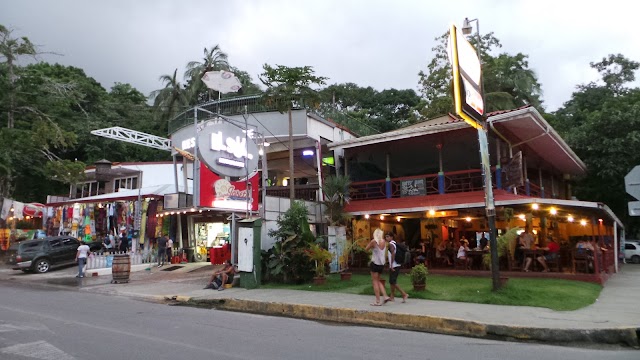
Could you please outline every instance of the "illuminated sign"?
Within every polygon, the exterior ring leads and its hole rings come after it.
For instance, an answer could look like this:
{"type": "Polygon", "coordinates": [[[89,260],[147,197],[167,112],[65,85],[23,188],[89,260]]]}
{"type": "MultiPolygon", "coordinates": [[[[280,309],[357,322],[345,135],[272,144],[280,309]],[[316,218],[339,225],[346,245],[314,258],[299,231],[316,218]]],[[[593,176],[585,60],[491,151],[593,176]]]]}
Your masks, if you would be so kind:
{"type": "Polygon", "coordinates": [[[448,44],[453,75],[454,94],[455,112],[466,122],[475,128],[483,128],[484,121],[483,117],[485,110],[481,86],[481,64],[476,51],[471,44],[467,41],[462,33],[457,29],[455,25],[451,25],[448,44]]]}
{"type": "MultiPolygon", "coordinates": [[[[209,121],[198,135],[198,156],[211,170],[220,175],[232,177],[245,177],[248,173],[252,173],[256,171],[258,164],[258,149],[253,140],[241,129],[231,124],[209,121]]],[[[187,139],[182,142],[184,149],[184,145],[191,145],[191,139],[187,139]]]]}
{"type": "Polygon", "coordinates": [[[200,172],[200,198],[202,206],[222,209],[243,210],[251,210],[256,211],[258,208],[259,191],[258,186],[259,172],[250,176],[248,183],[244,180],[240,181],[231,181],[217,175],[205,167],[201,167],[200,172]]]}

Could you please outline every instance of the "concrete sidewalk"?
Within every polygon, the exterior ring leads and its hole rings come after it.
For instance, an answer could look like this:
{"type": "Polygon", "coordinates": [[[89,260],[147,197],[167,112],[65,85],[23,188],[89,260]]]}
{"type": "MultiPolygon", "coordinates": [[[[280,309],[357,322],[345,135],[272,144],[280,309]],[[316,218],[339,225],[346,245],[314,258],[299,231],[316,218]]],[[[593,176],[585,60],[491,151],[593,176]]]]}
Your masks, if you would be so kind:
{"type": "Polygon", "coordinates": [[[629,264],[607,282],[597,302],[590,306],[576,311],[555,311],[542,308],[494,305],[410,299],[404,304],[398,300],[380,307],[371,307],[372,296],[306,291],[232,288],[220,291],[202,289],[210,275],[212,267],[199,264],[189,264],[173,271],[151,267],[146,270],[131,273],[131,281],[127,284],[110,284],[111,276],[101,276],[78,279],[79,291],[125,296],[155,302],[178,301],[190,305],[208,307],[225,310],[291,317],[310,320],[327,321],[484,338],[527,341],[541,341],[562,344],[618,344],[638,348],[640,331],[640,307],[637,300],[640,293],[640,266],[629,264]]]}

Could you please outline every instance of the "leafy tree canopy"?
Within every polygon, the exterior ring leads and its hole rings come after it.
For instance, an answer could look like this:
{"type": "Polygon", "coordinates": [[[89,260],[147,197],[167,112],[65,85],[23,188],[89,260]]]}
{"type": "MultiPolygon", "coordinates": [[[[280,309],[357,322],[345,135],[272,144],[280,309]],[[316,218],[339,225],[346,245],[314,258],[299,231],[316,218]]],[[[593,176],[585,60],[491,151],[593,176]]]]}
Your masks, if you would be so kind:
{"type": "MultiPolygon", "coordinates": [[[[541,86],[534,71],[530,68],[527,60],[528,56],[520,53],[513,55],[505,53],[495,53],[502,46],[500,42],[491,32],[480,37],[480,53],[483,69],[485,95],[487,112],[510,109],[529,104],[541,109],[542,104],[541,95],[542,95],[541,86]]],[[[433,57],[428,66],[426,72],[420,71],[419,80],[422,95],[425,100],[425,106],[420,112],[423,118],[427,119],[443,115],[453,111],[452,82],[452,76],[448,58],[447,43],[449,34],[448,32],[436,38],[438,45],[432,48],[433,57]]],[[[472,46],[477,46],[478,41],[475,36],[469,39],[472,46]]]]}
{"type": "Polygon", "coordinates": [[[625,193],[624,176],[635,166],[640,164],[640,154],[637,150],[640,146],[640,88],[629,88],[628,84],[635,80],[635,73],[640,63],[627,59],[622,54],[610,55],[590,65],[600,73],[601,81],[578,86],[571,99],[549,117],[549,121],[587,166],[588,173],[586,177],[577,181],[574,193],[580,198],[607,203],[618,216],[623,216],[629,232],[637,234],[640,227],[640,221],[627,216],[627,202],[633,199],[625,193]]]}

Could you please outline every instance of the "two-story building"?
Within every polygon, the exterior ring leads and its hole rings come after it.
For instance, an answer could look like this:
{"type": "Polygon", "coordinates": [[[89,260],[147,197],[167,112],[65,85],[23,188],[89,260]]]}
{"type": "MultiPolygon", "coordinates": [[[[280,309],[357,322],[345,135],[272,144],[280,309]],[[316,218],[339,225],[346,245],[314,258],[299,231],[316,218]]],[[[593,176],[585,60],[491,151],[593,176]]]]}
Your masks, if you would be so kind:
{"type": "MultiPolygon", "coordinates": [[[[352,178],[351,201],[345,209],[353,216],[353,236],[354,240],[370,239],[373,229],[378,228],[396,233],[415,248],[421,242],[427,241],[433,250],[443,239],[457,241],[463,236],[475,247],[476,241],[487,235],[489,229],[485,212],[485,196],[477,130],[451,114],[391,132],[334,142],[328,145],[329,149],[341,154],[343,167],[338,171],[352,178]]],[[[607,270],[617,268],[619,241],[623,232],[623,224],[605,204],[577,199],[571,194],[571,179],[585,175],[586,169],[584,164],[535,108],[527,107],[489,114],[487,121],[494,198],[496,209],[498,233],[514,227],[527,228],[534,234],[539,245],[544,247],[548,235],[558,239],[568,253],[578,239],[584,236],[595,239],[607,249],[606,261],[601,267],[607,270]]]]}

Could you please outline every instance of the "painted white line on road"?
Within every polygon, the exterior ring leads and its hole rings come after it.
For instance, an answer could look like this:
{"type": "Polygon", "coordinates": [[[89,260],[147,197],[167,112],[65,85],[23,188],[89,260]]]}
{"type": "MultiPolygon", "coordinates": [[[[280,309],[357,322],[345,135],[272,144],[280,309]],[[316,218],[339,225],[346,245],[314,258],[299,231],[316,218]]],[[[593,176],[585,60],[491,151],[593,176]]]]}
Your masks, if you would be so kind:
{"type": "Polygon", "coordinates": [[[0,324],[0,333],[4,332],[19,331],[47,331],[49,330],[46,326],[42,325],[33,326],[27,325],[22,325],[4,324],[0,324]]]}
{"type": "Polygon", "coordinates": [[[45,341],[38,341],[36,342],[14,345],[0,349],[0,354],[10,354],[45,360],[75,360],[75,358],[45,341]]]}

